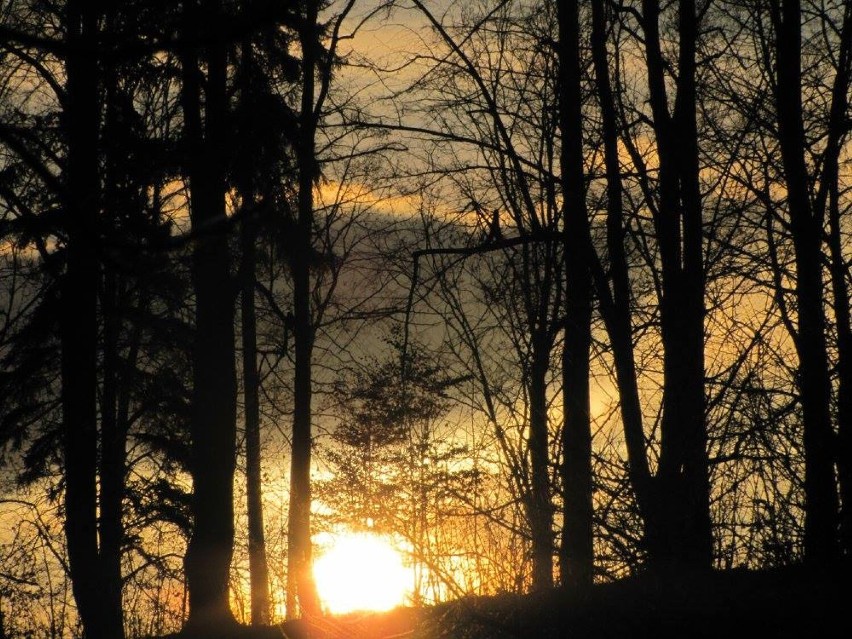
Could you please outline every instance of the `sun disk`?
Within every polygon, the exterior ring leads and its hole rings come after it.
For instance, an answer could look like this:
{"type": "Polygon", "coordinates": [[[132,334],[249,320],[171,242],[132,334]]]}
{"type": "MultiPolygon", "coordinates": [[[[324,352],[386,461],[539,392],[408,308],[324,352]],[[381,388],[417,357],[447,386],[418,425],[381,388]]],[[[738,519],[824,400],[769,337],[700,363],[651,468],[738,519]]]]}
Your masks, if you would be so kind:
{"type": "Polygon", "coordinates": [[[386,611],[403,604],[410,591],[412,580],[411,571],[404,566],[402,557],[389,541],[377,535],[366,533],[347,533],[335,537],[331,545],[314,563],[314,576],[319,595],[325,609],[332,614],[342,614],[355,611],[386,611]]]}

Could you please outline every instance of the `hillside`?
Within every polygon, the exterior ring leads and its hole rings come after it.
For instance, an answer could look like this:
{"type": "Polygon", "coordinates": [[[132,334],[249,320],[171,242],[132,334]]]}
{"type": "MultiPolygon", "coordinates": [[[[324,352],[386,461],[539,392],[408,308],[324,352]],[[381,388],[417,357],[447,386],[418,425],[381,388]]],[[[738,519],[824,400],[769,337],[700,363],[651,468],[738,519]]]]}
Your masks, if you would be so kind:
{"type": "Polygon", "coordinates": [[[852,632],[852,611],[847,594],[850,590],[849,572],[839,568],[815,573],[799,568],[770,571],[738,571],[716,572],[706,576],[683,576],[660,578],[645,576],[596,586],[586,593],[571,593],[555,590],[535,595],[506,595],[467,598],[425,609],[402,608],[386,613],[361,613],[310,621],[300,620],[265,628],[241,628],[225,635],[245,639],[501,639],[576,637],[580,639],[634,639],[679,636],[692,638],[767,637],[777,638],[847,636],[852,632]]]}

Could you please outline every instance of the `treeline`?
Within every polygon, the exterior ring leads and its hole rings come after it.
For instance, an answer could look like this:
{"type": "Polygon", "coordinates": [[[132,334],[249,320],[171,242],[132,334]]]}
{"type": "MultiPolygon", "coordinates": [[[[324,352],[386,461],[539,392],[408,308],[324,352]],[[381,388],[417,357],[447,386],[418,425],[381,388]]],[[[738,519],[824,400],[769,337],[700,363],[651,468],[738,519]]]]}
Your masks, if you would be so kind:
{"type": "MultiPolygon", "coordinates": [[[[183,3],[10,0],[1,7],[0,196],[2,219],[1,429],[6,465],[22,484],[3,509],[30,508],[26,492],[50,489],[55,516],[28,519],[71,584],[77,615],[88,638],[227,627],[234,622],[235,485],[244,486],[251,621],[266,624],[272,611],[261,449],[271,436],[288,456],[286,612],[313,615],[321,610],[311,577],[312,468],[328,469],[331,478],[313,484],[332,521],[397,535],[411,548],[420,598],[428,600],[471,592],[577,587],[643,570],[665,573],[839,561],[852,551],[852,363],[849,156],[852,7],[846,2],[607,1],[577,2],[341,3],[201,0],[183,3]],[[181,611],[144,629],[130,624],[121,598],[156,591],[152,615],[181,611]],[[383,54],[369,29],[394,35],[391,54],[383,54]]],[[[22,601],[40,571],[15,532],[5,543],[0,600],[22,601]]],[[[68,593],[51,584],[46,599],[69,605],[68,593]]]]}

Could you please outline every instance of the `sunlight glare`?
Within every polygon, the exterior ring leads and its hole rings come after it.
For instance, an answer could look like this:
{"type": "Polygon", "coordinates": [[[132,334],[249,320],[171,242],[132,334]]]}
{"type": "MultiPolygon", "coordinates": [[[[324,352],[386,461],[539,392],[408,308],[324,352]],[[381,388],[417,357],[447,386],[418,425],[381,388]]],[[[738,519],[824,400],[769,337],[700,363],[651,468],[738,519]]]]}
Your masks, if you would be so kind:
{"type": "Polygon", "coordinates": [[[376,535],[367,533],[348,533],[335,537],[330,547],[314,562],[314,575],[319,596],[326,611],[336,615],[357,611],[386,611],[403,604],[408,596],[411,586],[411,572],[404,566],[400,553],[386,540],[376,535]]]}

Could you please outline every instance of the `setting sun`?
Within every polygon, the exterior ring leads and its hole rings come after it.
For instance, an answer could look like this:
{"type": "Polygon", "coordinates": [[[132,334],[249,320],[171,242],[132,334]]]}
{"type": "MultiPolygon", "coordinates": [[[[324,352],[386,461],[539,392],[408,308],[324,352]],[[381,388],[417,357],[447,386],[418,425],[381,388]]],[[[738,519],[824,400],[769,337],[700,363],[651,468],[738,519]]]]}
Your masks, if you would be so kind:
{"type": "Polygon", "coordinates": [[[314,575],[319,595],[325,609],[330,613],[341,614],[356,611],[382,611],[389,610],[404,603],[411,589],[411,572],[404,565],[400,553],[384,538],[370,533],[347,533],[335,537],[325,552],[320,555],[314,565],[314,575]]]}

